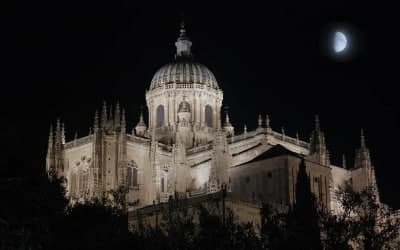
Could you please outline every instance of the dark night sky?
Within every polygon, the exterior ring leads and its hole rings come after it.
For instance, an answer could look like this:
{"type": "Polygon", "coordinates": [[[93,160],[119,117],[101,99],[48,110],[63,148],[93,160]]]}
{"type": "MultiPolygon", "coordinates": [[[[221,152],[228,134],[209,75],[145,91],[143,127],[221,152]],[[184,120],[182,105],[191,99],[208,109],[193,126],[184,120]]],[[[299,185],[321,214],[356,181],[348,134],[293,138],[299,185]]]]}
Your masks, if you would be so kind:
{"type": "Polygon", "coordinates": [[[307,140],[314,124],[314,114],[319,114],[334,164],[341,164],[341,154],[345,152],[351,165],[355,148],[359,146],[360,127],[364,128],[377,174],[382,200],[396,207],[400,207],[400,201],[393,190],[399,190],[398,143],[400,139],[398,131],[400,114],[398,93],[395,89],[399,81],[397,66],[399,55],[396,21],[396,13],[391,12],[392,6],[349,5],[336,1],[330,6],[304,5],[276,6],[272,5],[248,6],[237,5],[221,6],[199,2],[194,6],[137,6],[136,1],[71,1],[21,2],[3,9],[1,34],[2,86],[0,99],[3,119],[0,125],[2,175],[33,174],[44,168],[49,126],[59,117],[66,122],[67,138],[71,139],[76,131],[81,135],[87,135],[96,108],[100,108],[103,100],[114,102],[118,100],[127,109],[129,131],[137,121],[140,106],[145,103],[144,94],[156,69],[173,59],[180,15],[184,10],[188,33],[192,41],[195,58],[213,71],[224,92],[224,104],[229,106],[231,119],[238,130],[246,123],[249,128],[255,128],[258,113],[270,114],[273,128],[279,131],[283,125],[287,134],[294,136],[298,130],[300,137],[307,140]],[[347,60],[335,60],[327,54],[326,35],[333,27],[350,28],[355,50],[347,60]]]}

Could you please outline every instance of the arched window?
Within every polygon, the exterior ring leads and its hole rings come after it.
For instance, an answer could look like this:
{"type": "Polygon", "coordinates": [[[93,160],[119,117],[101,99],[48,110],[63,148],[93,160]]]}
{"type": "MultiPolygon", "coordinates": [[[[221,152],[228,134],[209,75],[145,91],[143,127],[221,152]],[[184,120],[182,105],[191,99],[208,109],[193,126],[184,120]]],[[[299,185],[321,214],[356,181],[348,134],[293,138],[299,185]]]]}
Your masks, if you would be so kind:
{"type": "Polygon", "coordinates": [[[213,127],[213,111],[211,106],[210,105],[206,105],[205,108],[205,122],[208,127],[213,127]]]}
{"type": "Polygon", "coordinates": [[[159,105],[156,110],[156,125],[157,129],[158,127],[162,127],[164,124],[164,107],[163,105],[159,105]]]}
{"type": "Polygon", "coordinates": [[[138,183],[138,176],[137,171],[138,173],[138,168],[136,164],[133,160],[132,160],[128,162],[127,173],[127,183],[129,188],[133,188],[137,187],[138,183]]]}

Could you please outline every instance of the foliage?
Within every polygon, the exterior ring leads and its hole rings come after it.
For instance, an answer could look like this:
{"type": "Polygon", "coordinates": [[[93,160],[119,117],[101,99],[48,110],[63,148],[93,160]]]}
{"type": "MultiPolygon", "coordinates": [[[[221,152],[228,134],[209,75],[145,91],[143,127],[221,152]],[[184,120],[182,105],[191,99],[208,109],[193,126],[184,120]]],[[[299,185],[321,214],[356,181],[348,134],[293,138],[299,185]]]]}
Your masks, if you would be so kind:
{"type": "Polygon", "coordinates": [[[296,204],[288,209],[277,209],[265,203],[261,211],[262,218],[260,232],[256,232],[253,225],[238,223],[234,213],[228,208],[222,214],[221,200],[210,201],[197,205],[190,204],[188,199],[174,199],[154,210],[153,215],[156,222],[152,227],[143,222],[136,233],[128,231],[125,197],[125,191],[121,189],[111,192],[111,200],[94,200],[84,203],[77,203],[71,206],[65,198],[64,180],[53,175],[33,178],[22,178],[3,180],[0,184],[1,195],[6,198],[7,204],[0,206],[0,246],[13,249],[94,249],[98,250],[105,249],[303,249],[359,249],[398,249],[399,245],[394,240],[399,237],[400,220],[391,209],[379,203],[373,189],[368,189],[361,192],[354,192],[349,185],[337,192],[337,198],[342,205],[342,213],[333,215],[325,210],[318,211],[314,197],[310,190],[308,177],[304,168],[300,167],[296,189],[296,204]]]}
{"type": "Polygon", "coordinates": [[[52,228],[53,234],[52,236],[53,242],[51,249],[110,249],[122,247],[122,243],[127,240],[128,232],[127,219],[126,215],[119,210],[109,206],[104,206],[98,199],[90,202],[82,204],[77,204],[72,207],[69,207],[64,216],[58,220],[56,225],[52,228]]]}
{"type": "Polygon", "coordinates": [[[4,231],[0,237],[0,242],[9,247],[22,247],[34,249],[38,249],[43,248],[50,243],[51,235],[51,228],[56,220],[64,215],[67,207],[68,201],[65,197],[64,182],[64,178],[59,178],[55,175],[43,175],[32,177],[21,177],[1,180],[0,187],[0,195],[7,202],[0,207],[0,216],[4,231]]]}
{"type": "Polygon", "coordinates": [[[289,210],[288,225],[289,241],[294,243],[294,248],[290,247],[290,249],[308,249],[317,250],[322,249],[321,241],[321,237],[319,225],[318,207],[315,196],[311,191],[309,176],[308,176],[306,171],[305,160],[302,158],[299,168],[296,185],[296,201],[293,207],[293,209],[289,210]]]}
{"type": "Polygon", "coordinates": [[[262,217],[261,232],[262,240],[264,248],[269,249],[293,249],[316,250],[322,249],[319,222],[319,217],[314,195],[311,191],[309,178],[306,172],[306,167],[303,159],[299,167],[296,185],[296,203],[286,211],[274,209],[269,204],[264,204],[261,213],[262,217]]]}
{"type": "Polygon", "coordinates": [[[201,249],[259,249],[261,245],[259,239],[254,230],[253,225],[249,223],[245,224],[236,223],[234,214],[232,210],[227,209],[225,221],[220,214],[211,209],[204,206],[200,206],[197,208],[199,213],[198,233],[196,237],[196,245],[201,249]]]}
{"type": "Polygon", "coordinates": [[[338,200],[342,205],[342,212],[336,215],[328,213],[321,214],[322,222],[322,226],[324,233],[324,244],[326,249],[351,249],[355,246],[366,250],[373,249],[397,249],[394,245],[396,240],[400,237],[399,233],[400,229],[400,218],[396,217],[394,213],[391,209],[380,203],[376,195],[376,191],[372,188],[368,188],[360,192],[355,192],[350,185],[346,185],[344,188],[340,188],[336,194],[338,200]]]}

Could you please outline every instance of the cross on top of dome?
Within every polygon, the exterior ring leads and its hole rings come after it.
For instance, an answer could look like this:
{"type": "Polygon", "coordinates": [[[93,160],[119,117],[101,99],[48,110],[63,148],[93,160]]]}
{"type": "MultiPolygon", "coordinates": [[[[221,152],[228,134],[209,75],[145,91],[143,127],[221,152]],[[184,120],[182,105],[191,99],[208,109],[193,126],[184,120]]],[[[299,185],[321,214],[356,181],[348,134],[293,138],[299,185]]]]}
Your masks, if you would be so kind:
{"type": "Polygon", "coordinates": [[[186,29],[183,21],[180,26],[180,32],[176,42],[175,43],[176,48],[175,61],[167,64],[160,68],[154,75],[150,85],[151,90],[165,86],[167,84],[171,86],[176,86],[170,84],[177,84],[181,87],[188,83],[190,88],[194,85],[198,87],[206,87],[219,90],[219,87],[214,75],[207,67],[193,60],[193,56],[191,52],[191,47],[192,43],[186,34],[186,29]]]}
{"type": "Polygon", "coordinates": [[[175,57],[176,59],[181,58],[188,58],[192,57],[191,51],[191,47],[192,43],[188,37],[187,38],[186,32],[185,25],[184,21],[182,21],[180,27],[180,34],[176,42],[175,43],[177,50],[175,57]]]}

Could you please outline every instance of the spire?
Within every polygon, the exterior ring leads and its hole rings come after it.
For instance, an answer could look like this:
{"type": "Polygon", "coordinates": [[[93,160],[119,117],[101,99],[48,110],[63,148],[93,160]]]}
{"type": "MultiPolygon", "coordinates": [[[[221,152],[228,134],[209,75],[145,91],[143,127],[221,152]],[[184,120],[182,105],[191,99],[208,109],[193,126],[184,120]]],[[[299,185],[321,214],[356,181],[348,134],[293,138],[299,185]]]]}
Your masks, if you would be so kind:
{"type": "Polygon", "coordinates": [[[49,137],[48,142],[49,148],[53,143],[53,127],[54,126],[50,125],[49,137]]]}
{"type": "Polygon", "coordinates": [[[270,121],[268,113],[266,116],[266,128],[270,128],[270,121]]]}
{"type": "Polygon", "coordinates": [[[363,129],[361,129],[360,134],[360,138],[361,144],[360,142],[361,148],[366,148],[365,140],[364,133],[363,129]]]}
{"type": "Polygon", "coordinates": [[[56,127],[56,133],[61,133],[61,123],[60,118],[57,118],[56,127]]]}
{"type": "Polygon", "coordinates": [[[347,167],[345,154],[342,154],[342,166],[345,170],[347,167]]]}
{"type": "Polygon", "coordinates": [[[326,146],[324,133],[321,131],[320,126],[320,121],[318,115],[316,115],[315,118],[315,127],[311,134],[310,139],[310,154],[313,160],[323,165],[329,165],[330,163],[329,158],[329,154],[326,146]]]}
{"type": "Polygon", "coordinates": [[[230,137],[234,135],[234,128],[230,122],[228,111],[226,110],[225,116],[224,129],[227,133],[227,136],[230,137]]]}
{"type": "Polygon", "coordinates": [[[248,133],[247,132],[247,125],[245,123],[244,128],[244,134],[248,133]]]}
{"type": "Polygon", "coordinates": [[[136,135],[139,136],[144,136],[146,132],[146,130],[147,128],[143,118],[143,109],[141,108],[140,116],[139,121],[136,126],[135,129],[136,135]]]}
{"type": "Polygon", "coordinates": [[[66,142],[65,137],[65,125],[66,124],[62,123],[61,128],[61,143],[63,146],[66,142]]]}
{"type": "Polygon", "coordinates": [[[51,124],[50,127],[48,142],[48,157],[50,157],[52,153],[53,149],[53,127],[51,124]]]}
{"type": "Polygon", "coordinates": [[[146,127],[146,125],[143,118],[143,110],[141,110],[139,122],[138,122],[137,126],[142,126],[146,127]]]}
{"type": "Polygon", "coordinates": [[[355,168],[366,167],[371,167],[372,165],[370,157],[370,153],[369,150],[366,145],[364,133],[363,129],[361,129],[360,134],[360,140],[361,140],[360,144],[360,148],[356,150],[355,161],[355,168]]]}
{"type": "Polygon", "coordinates": [[[110,105],[109,114],[108,119],[111,120],[113,119],[113,105],[110,105]]]}
{"type": "Polygon", "coordinates": [[[183,57],[189,58],[192,56],[191,51],[191,47],[192,43],[186,34],[186,30],[184,21],[182,21],[180,25],[180,33],[178,38],[175,44],[177,51],[175,57],[176,58],[185,58],[183,57]]]}
{"type": "Polygon", "coordinates": [[[94,123],[93,127],[96,132],[99,126],[99,123],[98,110],[95,111],[94,119],[94,123]]]}
{"type": "Polygon", "coordinates": [[[126,116],[124,107],[122,110],[121,127],[122,126],[126,126],[126,117],[124,116],[126,116]]]}
{"type": "Polygon", "coordinates": [[[283,126],[281,128],[282,138],[285,138],[285,130],[283,126]]]}
{"type": "Polygon", "coordinates": [[[320,131],[320,125],[319,116],[317,115],[315,115],[315,129],[316,131],[320,131]]]}
{"type": "Polygon", "coordinates": [[[48,147],[46,159],[46,169],[49,173],[54,165],[54,151],[53,134],[53,127],[54,126],[50,125],[49,137],[48,142],[48,147]]]}
{"type": "Polygon", "coordinates": [[[372,163],[370,155],[370,151],[366,145],[364,133],[363,129],[361,129],[360,134],[360,148],[356,150],[354,168],[362,168],[366,171],[362,171],[364,172],[364,176],[363,176],[367,182],[367,187],[368,187],[372,188],[379,201],[379,196],[378,187],[376,182],[376,178],[375,169],[372,163]]]}
{"type": "Polygon", "coordinates": [[[114,121],[115,127],[120,127],[121,117],[121,112],[119,102],[117,102],[116,105],[114,113],[114,121]]]}
{"type": "Polygon", "coordinates": [[[185,23],[183,19],[180,24],[180,33],[179,37],[180,39],[184,39],[187,38],[186,34],[185,23]]]}
{"type": "Polygon", "coordinates": [[[225,122],[224,126],[230,126],[231,125],[230,122],[229,115],[227,111],[225,117],[225,122]]]}
{"type": "Polygon", "coordinates": [[[106,124],[108,118],[107,115],[107,105],[105,101],[103,103],[101,118],[101,127],[104,128],[106,124]]]}
{"type": "Polygon", "coordinates": [[[262,118],[261,114],[259,114],[258,119],[258,128],[261,128],[262,126],[262,118]]]}
{"type": "Polygon", "coordinates": [[[122,111],[121,126],[121,130],[124,132],[126,132],[126,119],[125,114],[125,110],[123,107],[122,111]]]}
{"type": "Polygon", "coordinates": [[[55,140],[55,144],[56,150],[59,150],[60,149],[61,141],[61,125],[60,118],[58,118],[56,123],[55,140]]]}
{"type": "Polygon", "coordinates": [[[299,139],[299,135],[297,130],[296,132],[296,142],[298,145],[300,140],[299,139]]]}

